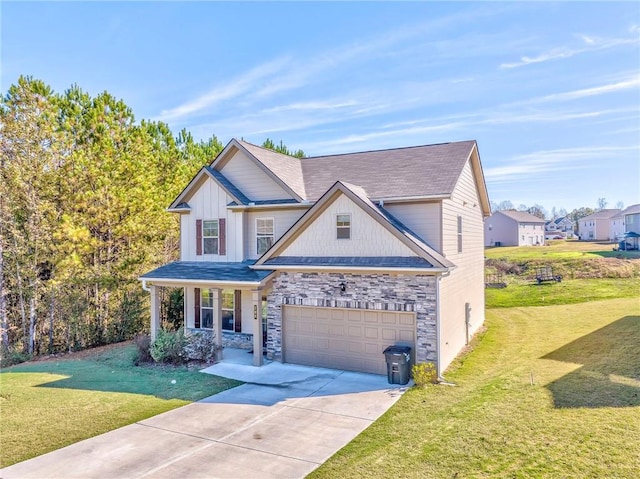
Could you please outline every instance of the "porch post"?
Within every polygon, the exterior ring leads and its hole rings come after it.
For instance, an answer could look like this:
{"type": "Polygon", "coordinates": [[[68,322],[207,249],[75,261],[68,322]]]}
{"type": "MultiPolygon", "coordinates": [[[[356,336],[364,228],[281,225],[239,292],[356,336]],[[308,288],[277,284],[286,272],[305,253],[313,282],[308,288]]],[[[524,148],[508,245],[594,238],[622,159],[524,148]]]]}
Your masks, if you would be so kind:
{"type": "Polygon", "coordinates": [[[223,359],[222,340],[222,290],[215,287],[212,291],[214,321],[215,343],[219,348],[217,356],[218,361],[223,359]]]}
{"type": "Polygon", "coordinates": [[[262,366],[263,362],[263,342],[262,305],[261,303],[262,299],[261,289],[256,290],[252,290],[253,316],[253,366],[262,366]]]}
{"type": "Polygon", "coordinates": [[[150,287],[151,303],[150,314],[151,312],[150,325],[150,336],[152,341],[156,340],[157,333],[160,327],[160,287],[152,285],[150,287]]]}

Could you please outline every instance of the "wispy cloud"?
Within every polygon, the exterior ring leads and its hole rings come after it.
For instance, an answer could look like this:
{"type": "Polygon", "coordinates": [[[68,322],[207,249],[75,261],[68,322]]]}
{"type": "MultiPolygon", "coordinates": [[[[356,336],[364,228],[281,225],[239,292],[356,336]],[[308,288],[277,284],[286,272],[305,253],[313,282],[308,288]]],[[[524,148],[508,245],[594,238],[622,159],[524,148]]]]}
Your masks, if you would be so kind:
{"type": "Polygon", "coordinates": [[[582,169],[587,167],[595,160],[610,159],[621,153],[639,150],[640,146],[597,146],[566,148],[538,151],[526,154],[514,156],[504,160],[502,165],[484,168],[484,173],[488,183],[511,182],[526,178],[530,179],[533,175],[554,173],[559,171],[575,169],[579,165],[582,169]]]}
{"type": "Polygon", "coordinates": [[[175,120],[186,116],[195,114],[211,107],[222,101],[232,99],[249,91],[265,79],[281,71],[291,60],[287,58],[280,58],[260,65],[222,85],[214,88],[202,95],[196,98],[174,108],[167,110],[163,110],[157,119],[162,121],[175,120]]]}
{"type": "Polygon", "coordinates": [[[540,97],[532,101],[537,103],[542,102],[561,101],[572,100],[615,92],[624,90],[637,88],[640,84],[640,75],[636,75],[627,79],[613,83],[602,85],[595,87],[583,89],[548,95],[540,97]]]}
{"type": "Polygon", "coordinates": [[[522,56],[519,61],[501,64],[499,68],[506,69],[510,69],[517,68],[533,64],[568,58],[584,53],[603,50],[623,45],[635,44],[639,42],[639,38],[620,38],[608,39],[585,35],[578,35],[584,46],[571,48],[569,47],[557,47],[533,56],[522,56]]]}

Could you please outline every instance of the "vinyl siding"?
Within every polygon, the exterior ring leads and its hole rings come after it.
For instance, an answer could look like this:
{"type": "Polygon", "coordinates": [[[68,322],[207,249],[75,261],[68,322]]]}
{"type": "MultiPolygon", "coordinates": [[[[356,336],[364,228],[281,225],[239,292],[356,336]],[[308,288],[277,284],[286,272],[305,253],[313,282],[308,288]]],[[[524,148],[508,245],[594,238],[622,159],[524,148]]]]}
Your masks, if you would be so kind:
{"type": "Polygon", "coordinates": [[[192,210],[187,214],[181,214],[181,261],[203,261],[226,262],[242,261],[242,247],[236,240],[238,223],[242,221],[242,214],[229,211],[226,206],[232,200],[218,184],[208,177],[187,201],[192,210]],[[226,255],[196,255],[196,219],[213,220],[226,217],[226,255]]]}
{"type": "Polygon", "coordinates": [[[450,200],[444,200],[442,204],[443,239],[443,254],[456,265],[449,275],[440,279],[440,348],[441,371],[446,368],[465,345],[467,337],[465,322],[465,302],[471,305],[471,315],[469,336],[473,335],[483,323],[485,306],[484,293],[484,241],[483,218],[470,164],[468,162],[463,171],[450,200]],[[462,216],[462,252],[458,254],[458,216],[462,216]]]}
{"type": "Polygon", "coordinates": [[[256,222],[256,218],[274,218],[275,242],[294,225],[293,224],[308,210],[300,208],[295,209],[281,209],[269,211],[268,210],[252,211],[247,213],[246,228],[245,251],[244,249],[245,258],[250,259],[256,259],[260,256],[257,253],[256,222]]]}
{"type": "Polygon", "coordinates": [[[440,203],[425,202],[419,203],[407,203],[385,204],[384,208],[409,228],[430,246],[438,251],[442,251],[441,218],[441,208],[440,203]]]}
{"type": "Polygon", "coordinates": [[[391,233],[344,195],[341,195],[332,203],[295,239],[293,243],[282,252],[280,256],[318,256],[322,257],[335,256],[416,256],[408,247],[403,244],[391,233]],[[336,239],[336,218],[337,214],[351,214],[351,239],[336,239]]]}
{"type": "Polygon", "coordinates": [[[246,195],[251,200],[255,201],[292,198],[278,183],[241,151],[238,151],[222,168],[221,173],[246,195]]]}

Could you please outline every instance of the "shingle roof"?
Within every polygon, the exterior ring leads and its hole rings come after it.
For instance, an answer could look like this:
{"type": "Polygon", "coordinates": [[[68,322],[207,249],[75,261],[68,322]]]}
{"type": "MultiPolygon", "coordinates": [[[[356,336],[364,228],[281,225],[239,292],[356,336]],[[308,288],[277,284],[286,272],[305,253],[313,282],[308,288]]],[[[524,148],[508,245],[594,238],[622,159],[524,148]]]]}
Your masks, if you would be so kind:
{"type": "Polygon", "coordinates": [[[203,167],[233,196],[234,196],[244,204],[248,204],[251,200],[243,194],[241,190],[240,190],[220,172],[208,166],[203,167]]]}
{"type": "Polygon", "coordinates": [[[241,141],[236,140],[253,155],[302,197],[309,200],[315,201],[337,181],[341,181],[360,185],[366,190],[371,198],[387,198],[396,197],[449,195],[453,190],[465,164],[475,145],[476,141],[467,141],[354,153],[313,157],[298,159],[241,141]]]}
{"type": "Polygon", "coordinates": [[[526,212],[521,211],[509,210],[503,210],[495,213],[500,213],[518,222],[525,223],[545,223],[545,220],[537,217],[526,212]]]}
{"type": "Polygon", "coordinates": [[[140,279],[161,279],[184,280],[198,280],[214,282],[218,281],[231,282],[245,282],[258,283],[272,273],[272,271],[266,270],[254,270],[250,268],[254,261],[249,261],[237,263],[205,262],[179,261],[164,265],[141,276],[140,279]]]}
{"type": "Polygon", "coordinates": [[[614,217],[620,213],[621,209],[602,209],[590,215],[580,218],[580,221],[586,220],[609,219],[614,217]]]}
{"type": "Polygon", "coordinates": [[[264,264],[268,266],[272,265],[275,266],[289,265],[294,266],[329,266],[352,267],[369,267],[392,268],[432,268],[433,266],[426,259],[417,257],[315,257],[282,256],[268,259],[264,264]]]}
{"type": "Polygon", "coordinates": [[[235,140],[241,145],[250,153],[260,161],[279,178],[301,198],[306,198],[301,162],[299,158],[294,157],[276,152],[272,150],[254,145],[241,140],[235,140]]]}

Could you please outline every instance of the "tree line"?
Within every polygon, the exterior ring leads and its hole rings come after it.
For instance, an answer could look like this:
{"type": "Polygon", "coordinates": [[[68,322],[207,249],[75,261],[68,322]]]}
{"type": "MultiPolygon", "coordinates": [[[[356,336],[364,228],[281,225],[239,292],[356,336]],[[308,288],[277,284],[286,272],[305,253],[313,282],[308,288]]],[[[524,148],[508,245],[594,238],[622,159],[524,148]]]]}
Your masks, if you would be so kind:
{"type": "MultiPolygon", "coordinates": [[[[22,75],[0,99],[0,352],[2,358],[77,350],[127,339],[148,327],[148,296],[141,288],[137,279],[142,273],[179,258],[179,220],[164,210],[204,164],[209,164],[224,147],[215,135],[204,141],[195,141],[189,131],[183,130],[175,137],[166,123],[143,120],[137,123],[131,108],[105,91],[93,97],[76,85],[61,93],[56,93],[41,80],[22,75]]],[[[305,154],[300,150],[292,152],[281,142],[278,146],[268,137],[262,146],[301,157],[305,154]]],[[[168,297],[163,309],[164,316],[170,316],[180,301],[168,297]]]]}

